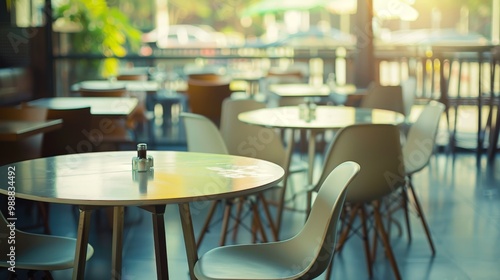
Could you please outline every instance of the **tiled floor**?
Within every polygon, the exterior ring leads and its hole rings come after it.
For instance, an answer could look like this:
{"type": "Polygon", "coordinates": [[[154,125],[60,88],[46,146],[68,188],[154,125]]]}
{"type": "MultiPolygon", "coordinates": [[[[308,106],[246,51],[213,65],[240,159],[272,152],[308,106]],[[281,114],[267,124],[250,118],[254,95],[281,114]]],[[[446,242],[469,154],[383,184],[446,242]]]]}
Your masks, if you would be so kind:
{"type": "MultiPolygon", "coordinates": [[[[492,162],[487,162],[485,157],[477,159],[474,153],[465,151],[452,155],[440,153],[434,156],[428,167],[414,177],[414,182],[432,233],[436,247],[436,254],[433,258],[420,223],[415,214],[411,218],[413,241],[409,243],[405,231],[400,235],[396,227],[392,229],[391,242],[403,279],[447,279],[451,280],[474,279],[500,279],[500,155],[492,162]]],[[[148,213],[137,208],[127,208],[123,250],[123,279],[156,279],[151,218],[148,213]]],[[[86,279],[110,279],[111,243],[111,232],[105,211],[101,210],[93,217],[90,241],[96,252],[87,264],[86,279]]],[[[173,205],[168,205],[165,217],[170,279],[179,280],[188,279],[187,266],[177,207],[173,205]]],[[[336,255],[332,279],[369,279],[366,268],[363,247],[359,238],[354,237],[349,240],[341,253],[336,255]]],[[[77,211],[74,207],[54,204],[51,207],[51,226],[53,234],[75,237],[77,220],[77,211]]],[[[281,238],[291,237],[302,225],[306,215],[301,211],[285,211],[281,238]]],[[[392,270],[380,248],[374,266],[374,279],[393,279],[392,270]]],[[[218,245],[220,223],[215,223],[198,252],[201,254],[218,245]]],[[[198,232],[206,216],[205,208],[193,213],[195,232],[198,232]]],[[[72,269],[52,272],[55,279],[71,279],[72,269]]],[[[298,192],[306,179],[300,175],[293,175],[293,188],[298,192]]],[[[241,230],[236,243],[250,242],[250,236],[246,230],[241,230]]],[[[183,145],[162,143],[156,149],[185,149],[183,145]]],[[[303,206],[303,196],[299,196],[295,205],[299,208],[303,206]]],[[[26,211],[25,221],[31,220],[32,212],[26,211]]],[[[1,270],[0,279],[4,279],[5,270],[1,270]]],[[[178,128],[177,133],[182,134],[182,129],[178,128]]],[[[396,214],[396,218],[402,218],[401,214],[396,214]]]]}

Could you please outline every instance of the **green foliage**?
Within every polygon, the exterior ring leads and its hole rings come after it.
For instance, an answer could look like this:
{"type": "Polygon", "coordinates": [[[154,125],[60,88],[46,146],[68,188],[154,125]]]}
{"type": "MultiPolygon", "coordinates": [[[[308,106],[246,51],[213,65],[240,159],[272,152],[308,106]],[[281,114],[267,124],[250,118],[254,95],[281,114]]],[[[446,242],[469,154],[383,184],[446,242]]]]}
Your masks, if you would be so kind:
{"type": "Polygon", "coordinates": [[[100,54],[111,58],[104,59],[101,71],[102,76],[116,75],[118,70],[118,60],[114,56],[121,57],[125,56],[129,50],[134,52],[140,48],[141,32],[132,26],[127,18],[121,11],[114,7],[109,7],[105,0],[94,0],[90,1],[80,0],[69,0],[68,2],[56,8],[54,15],[55,19],[62,17],[79,24],[83,29],[79,32],[70,35],[74,53],[91,54],[100,54]]]}

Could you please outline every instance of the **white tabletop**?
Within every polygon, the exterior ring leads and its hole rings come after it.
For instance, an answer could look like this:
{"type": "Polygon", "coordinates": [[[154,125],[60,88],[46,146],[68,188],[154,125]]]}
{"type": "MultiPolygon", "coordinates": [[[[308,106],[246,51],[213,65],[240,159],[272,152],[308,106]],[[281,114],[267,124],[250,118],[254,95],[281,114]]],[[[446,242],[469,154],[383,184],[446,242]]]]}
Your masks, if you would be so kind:
{"type": "MultiPolygon", "coordinates": [[[[118,81],[110,82],[106,80],[88,80],[73,85],[72,88],[73,91],[78,91],[82,88],[91,88],[95,90],[105,89],[112,88],[125,88],[129,91],[134,92],[139,92],[156,93],[160,89],[159,82],[150,80],[145,81],[131,80],[122,80],[118,81]]],[[[177,91],[181,91],[186,90],[186,86],[185,82],[177,81],[173,83],[173,89],[177,91]]]]}
{"type": "Polygon", "coordinates": [[[49,132],[58,129],[62,127],[62,122],[61,118],[56,120],[50,120],[37,122],[33,121],[24,121],[4,120],[0,120],[0,141],[16,141],[36,134],[49,132]]]}
{"type": "MultiPolygon", "coordinates": [[[[0,167],[3,178],[7,178],[8,166],[14,166],[17,174],[15,184],[17,197],[31,200],[78,205],[107,206],[139,206],[189,202],[199,200],[207,200],[246,195],[269,187],[280,181],[285,171],[278,165],[265,161],[251,158],[223,155],[160,151],[148,151],[154,158],[154,174],[132,172],[131,165],[132,157],[136,155],[135,151],[118,152],[86,153],[68,155],[31,160],[0,167]]],[[[0,188],[0,193],[6,194],[8,185],[3,183],[0,188]]]]}
{"type": "Polygon", "coordinates": [[[106,116],[110,117],[117,116],[127,116],[135,109],[138,104],[138,99],[130,97],[53,97],[51,98],[44,98],[35,100],[28,102],[28,105],[42,107],[50,109],[72,109],[86,107],[90,107],[92,116],[106,116]]]}
{"type": "Polygon", "coordinates": [[[273,84],[269,86],[269,90],[274,93],[282,97],[322,97],[329,96],[330,92],[330,88],[326,85],[322,84],[323,85],[299,84],[273,84]]]}
{"type": "Polygon", "coordinates": [[[81,209],[78,226],[77,242],[73,273],[73,279],[84,279],[91,212],[93,207],[106,206],[114,206],[111,275],[121,280],[123,231],[123,206],[139,206],[152,213],[156,264],[158,279],[168,279],[164,216],[165,204],[175,203],[179,204],[190,275],[194,279],[193,267],[198,258],[192,225],[189,202],[219,199],[242,196],[268,188],[279,182],[284,175],[284,171],[280,166],[266,161],[250,158],[225,155],[161,151],[148,151],[154,158],[154,170],[146,172],[133,172],[131,163],[136,151],[84,153],[29,160],[0,167],[0,174],[5,178],[16,178],[12,181],[6,179],[0,186],[0,193],[7,194],[9,187],[15,187],[16,197],[30,200],[79,205],[81,209]]]}
{"type": "Polygon", "coordinates": [[[310,121],[306,121],[299,118],[299,107],[295,106],[268,108],[241,113],[237,118],[246,123],[268,127],[283,128],[306,129],[336,129],[355,124],[364,123],[383,123],[398,124],[404,122],[404,116],[396,112],[386,110],[362,108],[337,106],[317,106],[316,111],[316,118],[310,121]]]}

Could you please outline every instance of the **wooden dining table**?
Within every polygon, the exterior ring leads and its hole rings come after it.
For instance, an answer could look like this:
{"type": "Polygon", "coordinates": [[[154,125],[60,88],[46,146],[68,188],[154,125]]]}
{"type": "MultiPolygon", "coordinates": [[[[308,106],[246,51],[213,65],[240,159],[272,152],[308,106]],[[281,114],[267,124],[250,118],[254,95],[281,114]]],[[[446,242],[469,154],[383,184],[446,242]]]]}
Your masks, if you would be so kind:
{"type": "MultiPolygon", "coordinates": [[[[76,205],[80,208],[73,274],[73,279],[84,279],[91,213],[98,207],[113,207],[112,264],[109,276],[102,276],[108,279],[121,279],[124,207],[136,206],[152,213],[157,279],[169,279],[164,217],[166,204],[178,204],[180,213],[188,264],[185,272],[189,271],[191,279],[195,279],[193,271],[194,265],[198,258],[191,217],[191,210],[202,211],[206,201],[245,196],[270,188],[279,182],[284,176],[284,169],[273,163],[253,158],[225,155],[167,151],[147,151],[154,159],[154,168],[145,172],[132,171],[132,157],[137,156],[135,151],[81,153],[34,159],[11,164],[0,167],[0,175],[4,178],[8,178],[8,172],[14,170],[16,175],[14,183],[16,198],[53,203],[76,205]]],[[[5,179],[0,185],[0,193],[7,196],[9,185],[5,179]]]]}
{"type": "Polygon", "coordinates": [[[57,120],[37,121],[32,121],[10,120],[0,120],[0,141],[17,141],[37,134],[50,132],[54,130],[58,129],[62,127],[62,119],[55,119],[57,120]]]}
{"type": "Polygon", "coordinates": [[[303,83],[294,83],[292,84],[273,84],[269,86],[269,90],[273,93],[281,97],[302,97],[306,98],[313,97],[328,97],[330,94],[330,89],[328,85],[323,84],[319,85],[315,85],[303,83]]]}
{"type": "Polygon", "coordinates": [[[92,116],[105,117],[109,118],[118,117],[125,117],[130,115],[138,105],[138,99],[131,97],[52,97],[48,98],[42,98],[27,102],[28,105],[50,109],[72,109],[86,107],[90,107],[90,109],[92,116]]]}

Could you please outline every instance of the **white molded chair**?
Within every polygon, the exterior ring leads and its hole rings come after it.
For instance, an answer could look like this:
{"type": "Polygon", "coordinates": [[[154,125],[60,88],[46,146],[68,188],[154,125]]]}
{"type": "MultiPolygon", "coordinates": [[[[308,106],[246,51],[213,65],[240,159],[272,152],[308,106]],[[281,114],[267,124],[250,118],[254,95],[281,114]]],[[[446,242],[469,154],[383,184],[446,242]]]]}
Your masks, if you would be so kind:
{"type": "MultiPolygon", "coordinates": [[[[74,260],[76,244],[76,239],[72,238],[57,236],[46,235],[30,233],[15,229],[15,264],[16,270],[25,270],[44,271],[47,279],[52,279],[50,271],[55,270],[60,270],[72,268],[74,264],[74,260]]],[[[7,227],[8,223],[2,213],[0,213],[0,248],[0,267],[9,267],[7,254],[9,253],[9,245],[7,245],[7,237],[11,235],[10,228],[7,227]]],[[[90,259],[94,251],[92,246],[88,243],[86,260],[90,259]]]]}
{"type": "MultiPolygon", "coordinates": [[[[445,105],[436,101],[432,101],[425,106],[415,123],[413,123],[408,133],[406,142],[403,147],[403,155],[406,174],[408,178],[408,182],[406,190],[411,192],[415,205],[414,205],[417,212],[417,216],[420,217],[423,226],[433,255],[435,254],[435,250],[431,235],[423,212],[419,201],[414,190],[412,180],[412,175],[418,172],[427,166],[433,153],[435,147],[435,143],[441,117],[445,109],[445,105]]],[[[407,221],[408,236],[411,241],[411,234],[409,222],[407,221]]]]}
{"type": "Polygon", "coordinates": [[[363,98],[361,102],[360,107],[365,108],[372,108],[389,110],[397,112],[405,115],[406,111],[403,102],[403,98],[402,87],[398,85],[396,86],[385,86],[378,84],[374,82],[369,87],[366,94],[363,98]]]}
{"type": "Polygon", "coordinates": [[[288,240],[268,243],[228,246],[216,248],[204,254],[195,265],[194,272],[197,279],[202,280],[231,279],[235,280],[280,279],[313,279],[323,273],[333,258],[333,254],[336,241],[337,224],[350,183],[360,169],[359,164],[352,162],[346,162],[335,168],[322,184],[309,217],[301,231],[296,235],[288,240]]]}
{"type": "MultiPolygon", "coordinates": [[[[343,231],[339,238],[339,248],[340,250],[351,232],[354,219],[359,215],[361,222],[363,240],[369,275],[372,276],[372,260],[368,238],[368,213],[373,212],[375,234],[379,235],[385,249],[387,257],[392,267],[396,279],[400,279],[399,270],[390,245],[387,232],[382,222],[381,203],[392,194],[401,190],[405,183],[405,178],[399,129],[396,125],[382,124],[360,124],[346,127],[338,131],[326,154],[322,172],[316,185],[311,188],[309,198],[311,202],[313,192],[318,190],[331,171],[344,161],[353,161],[359,163],[362,169],[352,182],[346,197],[346,209],[345,213],[346,221],[343,231]]],[[[329,269],[327,279],[329,280],[329,269]]]]}
{"type": "MultiPolygon", "coordinates": [[[[223,103],[222,108],[220,131],[229,152],[228,154],[246,156],[266,160],[277,164],[283,167],[286,173],[286,178],[292,174],[300,172],[306,172],[308,168],[307,162],[297,160],[293,160],[291,147],[285,147],[280,134],[276,130],[243,123],[238,118],[238,114],[245,112],[265,108],[267,104],[251,99],[240,99],[238,100],[226,98],[223,103]]],[[[287,180],[283,180],[281,194],[278,203],[278,208],[276,222],[277,229],[279,233],[284,203],[287,186],[287,180]]],[[[291,138],[288,143],[293,145],[291,138]]]]}
{"type": "MultiPolygon", "coordinates": [[[[223,154],[229,154],[225,143],[219,131],[213,122],[205,116],[191,113],[182,113],[181,116],[184,122],[186,130],[188,151],[193,152],[223,154]]],[[[256,232],[258,229],[264,242],[268,240],[261,222],[258,209],[258,203],[263,199],[262,194],[258,194],[256,201],[251,201],[251,206],[253,214],[252,238],[255,243],[256,239],[256,232]]],[[[222,222],[222,228],[219,245],[225,245],[231,211],[234,199],[225,201],[225,207],[222,222]]],[[[197,246],[199,247],[208,229],[214,213],[219,203],[223,202],[218,200],[213,202],[207,217],[197,241],[197,246]]],[[[276,240],[277,236],[276,230],[272,221],[270,214],[265,206],[265,213],[270,223],[272,231],[276,240]]],[[[239,199],[238,211],[241,211],[242,204],[247,200],[246,196],[239,199]]],[[[234,233],[236,235],[239,223],[237,220],[234,233]]]]}

